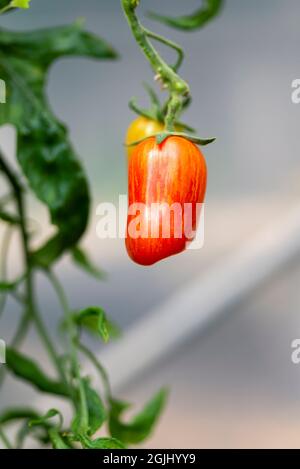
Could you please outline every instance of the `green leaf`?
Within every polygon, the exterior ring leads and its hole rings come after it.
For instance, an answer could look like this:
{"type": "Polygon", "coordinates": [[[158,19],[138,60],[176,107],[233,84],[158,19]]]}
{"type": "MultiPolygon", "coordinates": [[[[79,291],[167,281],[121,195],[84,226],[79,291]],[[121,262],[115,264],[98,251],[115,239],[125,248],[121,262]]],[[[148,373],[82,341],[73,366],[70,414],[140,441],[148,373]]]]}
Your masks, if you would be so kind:
{"type": "Polygon", "coordinates": [[[90,440],[90,439],[84,436],[80,436],[80,440],[83,446],[88,449],[123,449],[126,447],[120,441],[114,438],[99,438],[94,440],[90,440]]]}
{"type": "Polygon", "coordinates": [[[188,16],[177,17],[177,18],[166,16],[161,15],[151,12],[149,13],[149,17],[153,19],[163,23],[174,28],[189,31],[193,30],[198,29],[204,26],[216,16],[219,14],[224,4],[224,0],[202,0],[202,7],[200,8],[192,14],[188,16]]]}
{"type": "Polygon", "coordinates": [[[27,9],[31,6],[30,5],[31,0],[0,0],[0,11],[5,8],[9,7],[10,8],[18,8],[27,9]]]}
{"type": "Polygon", "coordinates": [[[94,307],[91,306],[76,313],[73,317],[74,322],[79,325],[85,328],[91,332],[96,334],[101,337],[106,344],[110,338],[111,323],[107,320],[106,315],[103,309],[99,307],[94,306],[94,307]]]}
{"type": "Polygon", "coordinates": [[[95,266],[92,263],[85,252],[84,253],[83,249],[76,246],[71,251],[72,261],[86,272],[99,279],[103,279],[105,278],[105,274],[95,266]]]}
{"type": "Polygon", "coordinates": [[[27,408],[12,408],[4,411],[0,416],[0,424],[4,424],[12,422],[16,420],[29,419],[35,419],[39,418],[39,414],[33,409],[27,408]]]}
{"type": "Polygon", "coordinates": [[[112,59],[116,57],[114,50],[102,39],[83,30],[81,22],[77,22],[69,26],[58,27],[30,32],[11,32],[0,28],[0,74],[7,86],[7,104],[1,108],[0,125],[11,124],[17,128],[17,157],[22,170],[36,196],[48,207],[52,224],[57,227],[57,233],[33,255],[33,259],[44,267],[47,267],[78,242],[87,227],[90,200],[88,185],[85,174],[70,141],[67,129],[53,114],[46,96],[47,79],[50,67],[56,59],[71,56],[89,57],[95,59],[112,59]]]}
{"type": "Polygon", "coordinates": [[[44,416],[30,420],[29,424],[29,428],[30,427],[48,424],[48,420],[53,418],[54,417],[58,416],[59,418],[59,428],[61,428],[63,423],[63,418],[61,412],[56,409],[52,408],[54,409],[50,409],[44,416]]]}
{"type": "MultiPolygon", "coordinates": [[[[89,428],[88,435],[93,435],[103,424],[107,418],[107,413],[104,406],[102,401],[96,391],[92,389],[87,379],[84,379],[83,381],[87,403],[89,420],[89,428]]],[[[79,432],[80,416],[78,412],[73,421],[72,426],[72,431],[76,434],[79,432]]]]}
{"type": "Polygon", "coordinates": [[[0,415],[0,425],[3,425],[13,423],[16,421],[23,421],[23,423],[19,429],[16,436],[16,447],[21,448],[24,440],[30,432],[31,436],[37,439],[43,443],[48,443],[49,439],[48,435],[49,427],[45,424],[42,430],[46,433],[35,432],[28,426],[28,421],[35,419],[39,419],[40,415],[36,411],[35,409],[27,408],[21,408],[16,407],[7,409],[0,415]]]}
{"type": "Polygon", "coordinates": [[[24,275],[20,276],[20,277],[13,281],[0,281],[0,291],[3,292],[9,292],[15,290],[22,281],[24,279],[24,275]]]}
{"type": "Polygon", "coordinates": [[[114,322],[108,319],[106,319],[107,325],[107,329],[109,334],[109,338],[112,339],[118,339],[122,336],[122,332],[120,327],[114,322]]]}
{"type": "Polygon", "coordinates": [[[11,2],[11,6],[13,7],[27,9],[29,8],[31,0],[12,0],[11,2]]]}
{"type": "Polygon", "coordinates": [[[165,406],[167,395],[167,391],[164,389],[157,393],[151,401],[147,403],[143,410],[132,419],[131,422],[126,422],[122,421],[123,414],[130,404],[121,401],[113,400],[111,402],[111,407],[109,419],[109,427],[111,435],[125,443],[130,444],[137,444],[142,442],[150,436],[165,406]]]}
{"type": "Polygon", "coordinates": [[[10,8],[10,5],[12,0],[0,0],[0,12],[1,14],[2,10],[6,11],[6,9],[10,8]]]}
{"type": "Polygon", "coordinates": [[[55,449],[71,449],[71,447],[67,445],[60,433],[55,430],[56,429],[51,428],[48,432],[54,450],[55,449]]]}
{"type": "Polygon", "coordinates": [[[28,382],[39,390],[44,392],[61,396],[68,397],[70,393],[68,387],[63,383],[55,381],[47,377],[44,373],[34,361],[30,358],[11,348],[6,348],[6,364],[8,369],[18,377],[28,382]]]}
{"type": "Polygon", "coordinates": [[[0,282],[0,291],[3,292],[8,292],[12,291],[16,288],[17,284],[17,282],[0,282]]]}

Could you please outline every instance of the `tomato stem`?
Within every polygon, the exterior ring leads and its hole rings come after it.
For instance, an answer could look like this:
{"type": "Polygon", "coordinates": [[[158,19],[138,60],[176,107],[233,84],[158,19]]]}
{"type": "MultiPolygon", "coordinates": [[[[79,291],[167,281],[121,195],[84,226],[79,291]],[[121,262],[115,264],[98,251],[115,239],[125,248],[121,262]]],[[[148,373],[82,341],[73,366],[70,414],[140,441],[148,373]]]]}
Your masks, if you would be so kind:
{"type": "Polygon", "coordinates": [[[178,56],[177,62],[175,64],[172,68],[175,72],[179,69],[183,61],[184,57],[184,52],[182,48],[177,44],[172,41],[169,40],[160,35],[153,32],[145,28],[144,29],[144,30],[148,38],[153,39],[173,49],[177,52],[178,56]]]}
{"type": "Polygon", "coordinates": [[[172,132],[174,129],[174,124],[182,109],[183,104],[182,97],[178,92],[171,93],[171,97],[169,101],[167,109],[167,113],[165,121],[166,129],[168,132],[172,132]]]}
{"type": "Polygon", "coordinates": [[[186,97],[189,93],[189,86],[176,72],[178,68],[181,64],[184,57],[183,51],[181,47],[169,40],[146,29],[140,22],[135,12],[140,2],[136,0],[121,0],[122,7],[134,37],[150,64],[156,76],[157,80],[161,82],[164,88],[168,89],[170,94],[170,98],[168,102],[168,107],[165,122],[167,132],[174,130],[174,123],[181,112],[183,108],[186,97]],[[151,43],[149,39],[154,39],[176,50],[179,56],[177,63],[173,67],[168,65],[151,43]]]}

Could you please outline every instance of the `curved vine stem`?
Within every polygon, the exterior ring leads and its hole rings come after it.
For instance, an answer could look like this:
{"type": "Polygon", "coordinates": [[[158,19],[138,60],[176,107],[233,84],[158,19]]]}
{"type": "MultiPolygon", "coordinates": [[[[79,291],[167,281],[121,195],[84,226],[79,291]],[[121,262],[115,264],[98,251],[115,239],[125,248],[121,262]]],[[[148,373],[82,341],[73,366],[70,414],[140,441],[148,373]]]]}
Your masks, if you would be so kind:
{"type": "MultiPolygon", "coordinates": [[[[10,242],[11,241],[12,229],[9,225],[5,232],[3,237],[3,241],[1,251],[1,256],[2,258],[0,262],[1,262],[1,278],[6,281],[7,267],[7,260],[10,242]]],[[[5,307],[7,296],[5,292],[1,294],[0,299],[0,318],[2,314],[5,307]]]]}
{"type": "Polygon", "coordinates": [[[0,438],[2,441],[6,449],[12,449],[12,446],[3,430],[2,430],[0,426],[0,438]]]}
{"type": "Polygon", "coordinates": [[[12,346],[14,347],[18,347],[22,342],[26,336],[28,332],[31,322],[31,316],[30,312],[31,311],[25,310],[21,319],[18,327],[14,336],[12,340],[12,346]]]}
{"type": "Polygon", "coordinates": [[[172,41],[169,40],[160,35],[153,32],[145,28],[144,29],[144,30],[148,38],[153,39],[173,49],[177,52],[178,56],[177,62],[175,64],[172,68],[176,73],[178,69],[179,69],[184,59],[184,53],[182,47],[172,41]]]}
{"type": "Polygon", "coordinates": [[[23,195],[23,188],[19,182],[18,178],[8,164],[0,151],[0,170],[6,177],[12,189],[14,196],[20,221],[20,232],[22,241],[23,253],[26,275],[25,280],[27,307],[27,311],[34,323],[41,339],[45,345],[45,346],[62,381],[65,382],[65,376],[63,368],[50,337],[48,334],[41,317],[36,306],[35,300],[33,280],[33,274],[29,246],[29,238],[27,233],[25,207],[23,195]]]}
{"type": "Polygon", "coordinates": [[[77,340],[77,331],[74,325],[71,317],[71,313],[66,295],[62,286],[58,279],[52,271],[46,269],[46,273],[54,289],[61,304],[64,314],[68,332],[69,347],[69,351],[71,359],[72,369],[73,372],[78,385],[79,396],[80,400],[80,424],[82,432],[84,433],[87,431],[89,424],[89,419],[88,412],[87,401],[84,384],[80,374],[80,366],[78,361],[78,357],[76,348],[77,340]]]}
{"type": "Polygon", "coordinates": [[[168,40],[145,29],[138,19],[135,11],[139,4],[139,0],[121,0],[122,7],[132,32],[137,42],[150,64],[156,76],[162,83],[164,88],[169,89],[170,97],[165,122],[166,130],[170,131],[174,130],[174,124],[182,109],[184,101],[189,92],[189,86],[176,72],[176,71],[163,60],[149,39],[150,37],[176,49],[178,53],[180,48],[179,65],[183,58],[183,52],[181,48],[168,40]]]}
{"type": "Polygon", "coordinates": [[[108,375],[105,369],[95,356],[86,346],[79,342],[78,343],[78,347],[81,351],[91,362],[94,366],[98,372],[102,380],[105,391],[105,397],[108,402],[111,398],[112,393],[108,377],[108,375]]]}

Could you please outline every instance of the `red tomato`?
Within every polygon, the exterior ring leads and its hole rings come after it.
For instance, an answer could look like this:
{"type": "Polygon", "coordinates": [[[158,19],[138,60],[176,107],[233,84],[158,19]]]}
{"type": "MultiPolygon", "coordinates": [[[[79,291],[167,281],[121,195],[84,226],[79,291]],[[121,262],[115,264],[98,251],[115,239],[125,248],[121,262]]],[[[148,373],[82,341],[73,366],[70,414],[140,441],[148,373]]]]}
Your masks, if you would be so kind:
{"type": "Polygon", "coordinates": [[[127,222],[127,228],[126,245],[129,256],[137,263],[143,265],[151,265],[165,258],[185,250],[187,243],[192,240],[199,216],[198,205],[204,202],[206,189],[207,173],[205,160],[199,148],[188,140],[182,137],[170,136],[160,144],[156,144],[156,139],[152,137],[136,146],[129,161],[128,172],[128,196],[129,208],[127,222]]]}

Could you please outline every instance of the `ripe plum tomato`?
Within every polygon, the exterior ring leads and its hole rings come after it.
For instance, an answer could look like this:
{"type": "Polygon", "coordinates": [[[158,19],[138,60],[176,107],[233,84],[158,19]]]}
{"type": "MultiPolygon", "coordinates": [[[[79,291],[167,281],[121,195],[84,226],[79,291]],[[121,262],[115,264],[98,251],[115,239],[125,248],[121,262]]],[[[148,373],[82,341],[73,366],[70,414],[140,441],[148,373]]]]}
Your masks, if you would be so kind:
{"type": "Polygon", "coordinates": [[[126,240],[126,246],[128,253],[132,260],[141,265],[151,265],[165,258],[184,251],[187,245],[194,237],[200,210],[205,197],[207,178],[207,170],[204,156],[196,145],[183,137],[169,136],[159,145],[154,137],[150,137],[135,147],[129,160],[128,169],[128,210],[126,240]]]}

